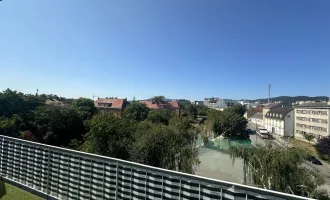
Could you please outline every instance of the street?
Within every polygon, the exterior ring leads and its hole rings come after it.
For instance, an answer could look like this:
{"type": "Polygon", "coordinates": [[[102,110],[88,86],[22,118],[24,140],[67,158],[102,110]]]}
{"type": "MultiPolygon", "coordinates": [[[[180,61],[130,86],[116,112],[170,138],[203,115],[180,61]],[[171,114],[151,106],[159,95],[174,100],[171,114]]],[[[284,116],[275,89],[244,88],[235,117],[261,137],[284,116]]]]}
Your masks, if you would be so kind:
{"type": "MultiPolygon", "coordinates": [[[[202,143],[199,148],[199,158],[201,162],[196,171],[196,175],[227,181],[232,182],[243,184],[243,163],[241,159],[236,159],[233,165],[232,160],[228,154],[218,151],[207,148],[202,146],[202,143]]],[[[319,170],[320,174],[325,178],[326,183],[319,188],[325,189],[330,192],[330,165],[322,160],[323,165],[316,165],[306,161],[303,166],[311,169],[315,169],[319,170]]],[[[281,147],[281,143],[274,139],[262,139],[255,133],[256,125],[250,122],[248,124],[248,128],[254,132],[249,136],[253,144],[259,144],[264,145],[268,143],[277,147],[281,147]]]]}
{"type": "Polygon", "coordinates": [[[253,133],[250,136],[250,138],[252,142],[252,144],[262,144],[260,145],[270,144],[277,147],[281,146],[280,143],[273,138],[274,139],[263,139],[259,136],[258,135],[257,133],[256,135],[256,128],[257,126],[262,127],[264,126],[260,125],[255,126],[257,125],[256,124],[251,122],[248,122],[248,128],[252,130],[253,133]]]}

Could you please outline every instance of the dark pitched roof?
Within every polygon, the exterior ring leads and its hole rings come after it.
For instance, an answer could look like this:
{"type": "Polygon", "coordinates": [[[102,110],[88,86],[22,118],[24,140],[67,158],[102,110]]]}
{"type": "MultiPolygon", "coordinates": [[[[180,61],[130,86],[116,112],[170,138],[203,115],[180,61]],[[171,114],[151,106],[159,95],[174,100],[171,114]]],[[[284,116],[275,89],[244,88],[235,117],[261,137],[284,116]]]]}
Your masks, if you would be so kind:
{"type": "Polygon", "coordinates": [[[283,120],[288,113],[293,110],[292,108],[280,107],[272,109],[266,113],[265,118],[278,119],[283,120]]]}
{"type": "Polygon", "coordinates": [[[305,107],[308,108],[306,107],[311,108],[330,108],[330,104],[328,103],[316,102],[314,103],[306,103],[298,105],[297,105],[294,107],[301,108],[305,107]]]}
{"type": "Polygon", "coordinates": [[[252,118],[259,119],[263,119],[263,113],[259,112],[257,113],[256,113],[252,116],[250,117],[252,118]]]}
{"type": "Polygon", "coordinates": [[[279,106],[280,106],[281,103],[271,103],[266,105],[265,104],[264,108],[271,108],[269,109],[275,108],[279,106]]]}

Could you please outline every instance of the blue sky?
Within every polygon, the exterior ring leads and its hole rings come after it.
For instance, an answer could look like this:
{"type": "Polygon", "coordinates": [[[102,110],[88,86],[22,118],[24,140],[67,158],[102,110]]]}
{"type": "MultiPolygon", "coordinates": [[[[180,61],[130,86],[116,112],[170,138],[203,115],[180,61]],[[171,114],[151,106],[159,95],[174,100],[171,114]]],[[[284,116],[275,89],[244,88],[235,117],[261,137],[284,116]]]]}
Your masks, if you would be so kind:
{"type": "Polygon", "coordinates": [[[184,98],[198,100],[211,96],[237,99],[246,98],[250,99],[267,97],[267,84],[272,83],[272,96],[289,95],[330,96],[330,1],[280,0],[269,1],[259,0],[207,0],[168,0],[164,1],[142,0],[101,0],[97,1],[85,0],[2,0],[0,4],[0,91],[9,88],[28,93],[35,93],[37,87],[41,93],[52,93],[68,97],[112,96],[142,99],[157,95],[163,95],[170,98],[184,98]]]}

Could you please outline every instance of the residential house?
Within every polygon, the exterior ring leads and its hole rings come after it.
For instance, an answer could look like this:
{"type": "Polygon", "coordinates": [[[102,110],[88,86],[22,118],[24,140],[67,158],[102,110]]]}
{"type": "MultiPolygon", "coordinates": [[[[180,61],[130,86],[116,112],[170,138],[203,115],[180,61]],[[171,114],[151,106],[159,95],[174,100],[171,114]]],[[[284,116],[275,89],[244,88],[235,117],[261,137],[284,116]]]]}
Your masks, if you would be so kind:
{"type": "Polygon", "coordinates": [[[151,100],[144,100],[140,102],[146,105],[149,109],[154,110],[166,110],[172,112],[174,116],[180,117],[181,113],[181,110],[178,102],[176,101],[166,101],[159,103],[155,102],[151,100]]]}
{"type": "Polygon", "coordinates": [[[294,111],[292,108],[280,107],[275,107],[277,108],[270,109],[266,114],[264,120],[264,124],[268,131],[272,134],[277,134],[281,136],[289,137],[294,135],[294,111]]]}
{"type": "Polygon", "coordinates": [[[252,122],[258,124],[263,124],[263,113],[259,112],[256,113],[250,117],[251,121],[252,122]]]}
{"type": "Polygon", "coordinates": [[[313,134],[315,137],[314,142],[315,142],[323,137],[325,137],[329,136],[330,125],[329,120],[330,122],[330,102],[317,103],[306,103],[295,106],[294,110],[295,114],[295,125],[294,129],[295,133],[295,138],[299,139],[304,140],[304,135],[307,134],[313,134]]]}
{"type": "Polygon", "coordinates": [[[123,112],[125,107],[129,104],[126,98],[125,99],[107,98],[99,98],[95,101],[94,102],[95,106],[101,110],[110,111],[114,112],[115,113],[119,116],[122,116],[123,112]]]}

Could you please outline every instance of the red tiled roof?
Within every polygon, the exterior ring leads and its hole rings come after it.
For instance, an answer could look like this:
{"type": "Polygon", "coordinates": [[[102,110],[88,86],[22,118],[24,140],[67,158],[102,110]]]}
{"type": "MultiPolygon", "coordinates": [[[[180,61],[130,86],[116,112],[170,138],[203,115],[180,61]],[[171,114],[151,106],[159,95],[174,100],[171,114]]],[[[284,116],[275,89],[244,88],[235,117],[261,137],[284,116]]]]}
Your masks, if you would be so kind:
{"type": "Polygon", "coordinates": [[[158,104],[154,103],[151,101],[140,101],[140,103],[142,103],[146,105],[149,109],[159,109],[159,108],[158,104]]]}
{"type": "Polygon", "coordinates": [[[121,108],[119,109],[123,108],[125,100],[126,99],[113,99],[101,98],[97,99],[99,100],[94,101],[95,106],[100,107],[104,107],[103,105],[101,106],[97,105],[100,103],[102,104],[106,104],[110,103],[112,104],[111,107],[108,108],[121,108]]]}
{"type": "Polygon", "coordinates": [[[180,107],[177,101],[171,101],[173,102],[168,102],[170,105],[176,109],[179,109],[180,107]]]}
{"type": "Polygon", "coordinates": [[[145,104],[149,109],[179,109],[179,105],[178,102],[173,101],[171,102],[165,102],[160,104],[154,103],[151,101],[140,101],[140,102],[145,104]]]}

